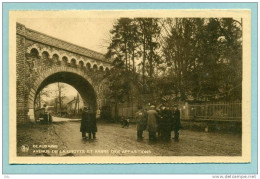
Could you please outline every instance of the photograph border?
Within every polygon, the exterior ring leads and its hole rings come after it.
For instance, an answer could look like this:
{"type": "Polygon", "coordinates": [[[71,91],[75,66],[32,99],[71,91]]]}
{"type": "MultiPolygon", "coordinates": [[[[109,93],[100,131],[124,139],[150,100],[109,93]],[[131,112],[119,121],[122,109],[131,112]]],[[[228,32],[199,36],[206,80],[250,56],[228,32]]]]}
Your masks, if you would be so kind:
{"type": "Polygon", "coordinates": [[[9,157],[8,133],[9,135],[8,126],[8,108],[9,92],[8,85],[9,87],[8,74],[8,27],[9,17],[8,19],[9,10],[65,10],[63,9],[77,10],[84,9],[99,10],[127,9],[151,9],[172,9],[193,9],[250,9],[251,11],[251,57],[251,129],[251,155],[252,153],[251,163],[245,164],[176,164],[126,164],[105,164],[72,164],[67,165],[63,164],[51,165],[40,165],[41,172],[43,168],[48,173],[55,173],[62,170],[67,172],[63,173],[187,173],[223,173],[223,169],[228,173],[237,173],[237,171],[244,173],[255,173],[252,171],[257,171],[255,166],[257,166],[257,143],[253,142],[257,137],[257,119],[256,115],[257,111],[257,93],[256,89],[257,82],[257,78],[255,74],[257,74],[257,54],[256,27],[257,23],[256,19],[257,7],[257,3],[190,3],[192,4],[182,3],[4,3],[3,6],[3,80],[3,142],[3,172],[8,171],[12,173],[38,173],[37,168],[39,169],[39,165],[30,165],[30,170],[24,170],[23,167],[28,167],[28,165],[9,165],[9,157]],[[221,4],[226,8],[217,7],[221,4]],[[161,165],[163,165],[164,170],[160,170],[161,165]],[[219,4],[215,8],[212,4],[219,4]],[[238,4],[243,6],[238,8],[238,4]],[[127,171],[125,170],[127,166],[127,171]]]}

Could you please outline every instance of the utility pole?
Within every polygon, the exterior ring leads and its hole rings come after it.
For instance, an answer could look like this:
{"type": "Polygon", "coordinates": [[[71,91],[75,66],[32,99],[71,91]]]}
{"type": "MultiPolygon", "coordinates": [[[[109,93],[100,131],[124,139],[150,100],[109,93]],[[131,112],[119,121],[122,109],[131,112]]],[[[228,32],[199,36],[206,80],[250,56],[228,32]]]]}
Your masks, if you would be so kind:
{"type": "Polygon", "coordinates": [[[60,112],[60,117],[62,114],[62,108],[61,110],[62,106],[62,101],[61,97],[62,99],[61,94],[61,87],[58,81],[58,96],[59,100],[60,112]]]}
{"type": "Polygon", "coordinates": [[[77,97],[78,105],[78,109],[77,113],[79,114],[79,105],[80,101],[79,97],[79,93],[77,93],[77,97]]]}

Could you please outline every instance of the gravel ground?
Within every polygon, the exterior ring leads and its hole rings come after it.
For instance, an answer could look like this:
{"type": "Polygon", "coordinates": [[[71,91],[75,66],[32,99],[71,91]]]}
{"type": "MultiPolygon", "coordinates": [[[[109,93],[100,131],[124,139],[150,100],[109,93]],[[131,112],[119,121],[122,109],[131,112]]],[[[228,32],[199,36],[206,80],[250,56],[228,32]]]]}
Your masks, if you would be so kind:
{"type": "Polygon", "coordinates": [[[144,139],[141,141],[137,141],[136,134],[136,127],[133,123],[129,128],[122,128],[119,124],[115,124],[100,122],[98,124],[97,140],[87,140],[81,138],[80,127],[80,121],[76,119],[73,120],[56,118],[54,116],[54,123],[49,125],[45,124],[34,124],[17,127],[17,156],[37,156],[41,155],[48,156],[65,156],[63,155],[74,156],[90,155],[99,156],[105,155],[108,156],[145,156],[143,155],[152,156],[241,156],[242,152],[242,141],[241,134],[210,133],[187,130],[180,130],[180,141],[176,142],[173,140],[166,142],[158,140],[155,142],[149,142],[148,137],[148,132],[144,130],[144,139]],[[29,152],[21,152],[21,145],[29,145],[29,152]]]}

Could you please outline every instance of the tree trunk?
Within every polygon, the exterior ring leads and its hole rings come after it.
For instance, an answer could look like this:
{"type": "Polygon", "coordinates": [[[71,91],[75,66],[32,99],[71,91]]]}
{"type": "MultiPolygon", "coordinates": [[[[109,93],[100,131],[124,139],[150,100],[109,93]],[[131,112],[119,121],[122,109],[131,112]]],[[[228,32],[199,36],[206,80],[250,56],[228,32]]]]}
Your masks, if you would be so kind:
{"type": "Polygon", "coordinates": [[[146,54],[146,49],[145,38],[145,34],[143,37],[143,67],[142,71],[143,81],[143,92],[145,89],[144,90],[145,85],[145,68],[146,54]]]}
{"type": "Polygon", "coordinates": [[[115,104],[115,120],[117,123],[118,119],[118,101],[116,99],[115,104]]]}
{"type": "Polygon", "coordinates": [[[127,49],[126,51],[127,45],[125,41],[125,54],[126,68],[127,71],[128,67],[128,62],[127,53],[127,49]]]}
{"type": "Polygon", "coordinates": [[[59,97],[58,95],[59,99],[59,104],[60,110],[59,108],[60,113],[60,117],[62,115],[62,111],[61,110],[62,106],[61,93],[61,88],[59,82],[58,83],[58,89],[59,97]]]}
{"type": "Polygon", "coordinates": [[[132,51],[132,58],[133,68],[133,72],[135,72],[135,67],[134,54],[134,48],[132,51]]]}

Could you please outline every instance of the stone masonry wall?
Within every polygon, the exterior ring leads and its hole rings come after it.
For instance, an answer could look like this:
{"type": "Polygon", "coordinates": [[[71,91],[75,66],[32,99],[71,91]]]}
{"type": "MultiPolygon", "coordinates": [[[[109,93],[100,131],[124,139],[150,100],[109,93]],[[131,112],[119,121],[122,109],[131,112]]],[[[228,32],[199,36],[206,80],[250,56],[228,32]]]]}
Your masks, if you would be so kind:
{"type": "Polygon", "coordinates": [[[26,78],[25,73],[26,69],[25,58],[25,47],[24,49],[25,42],[25,38],[23,35],[25,32],[25,26],[23,26],[19,24],[17,24],[17,32],[19,32],[19,34],[16,34],[16,74],[17,72],[16,89],[17,93],[16,94],[16,98],[17,112],[16,110],[17,116],[17,123],[23,123],[26,121],[27,117],[28,110],[27,106],[26,93],[26,86],[24,85],[25,83],[26,78]]]}

